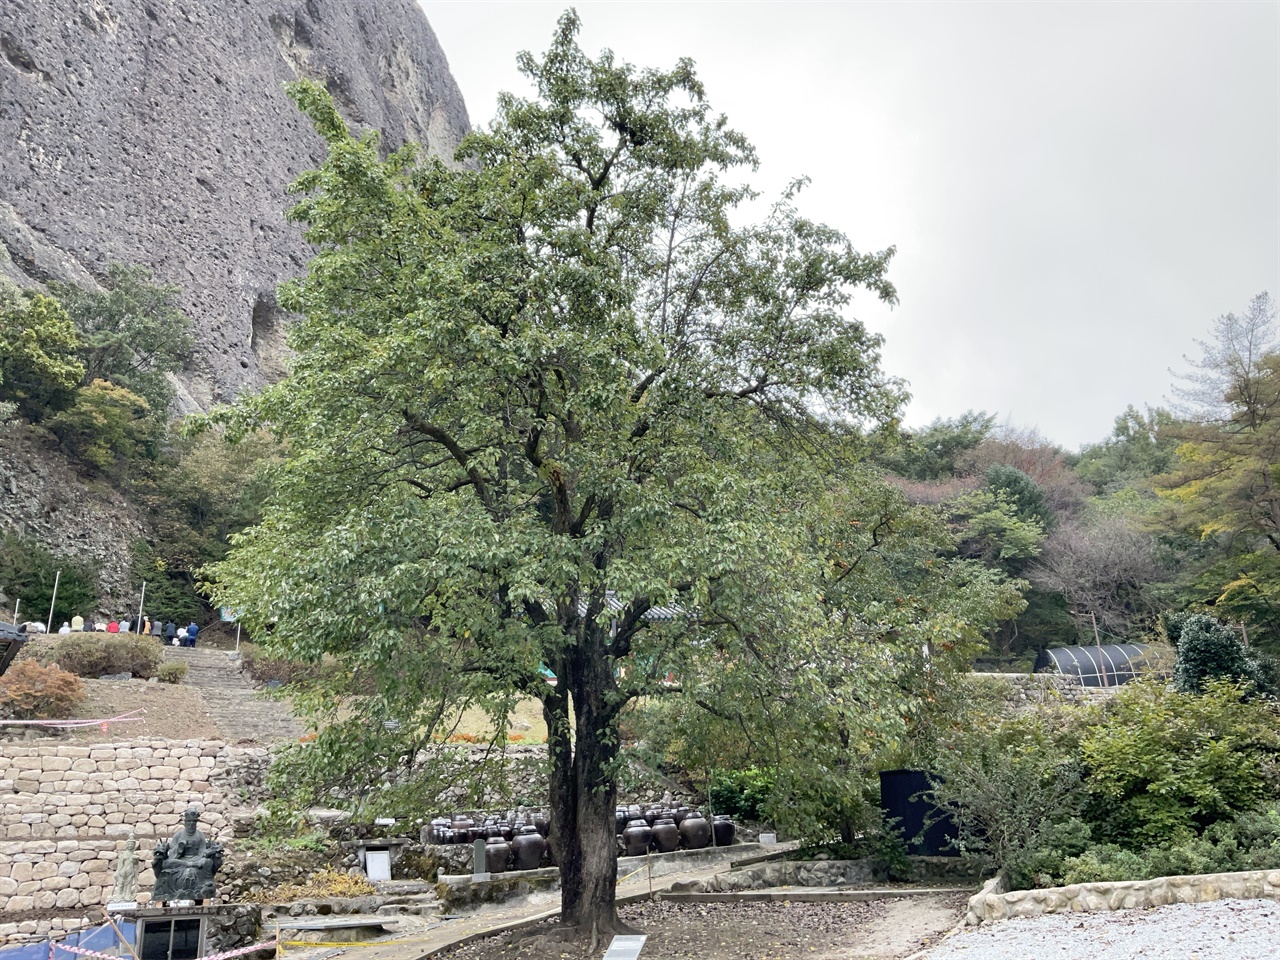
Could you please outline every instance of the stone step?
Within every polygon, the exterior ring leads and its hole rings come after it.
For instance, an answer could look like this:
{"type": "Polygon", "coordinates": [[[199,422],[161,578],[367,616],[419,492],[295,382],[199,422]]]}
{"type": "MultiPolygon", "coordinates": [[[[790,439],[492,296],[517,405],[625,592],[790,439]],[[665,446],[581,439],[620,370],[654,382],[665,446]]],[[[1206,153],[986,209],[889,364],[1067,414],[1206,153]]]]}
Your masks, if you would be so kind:
{"type": "Polygon", "coordinates": [[[287,702],[270,698],[258,692],[240,670],[238,659],[231,652],[210,648],[168,646],[164,648],[165,660],[186,663],[188,670],[185,683],[199,689],[209,715],[227,740],[250,740],[265,743],[297,739],[303,732],[302,724],[294,717],[287,702]]]}

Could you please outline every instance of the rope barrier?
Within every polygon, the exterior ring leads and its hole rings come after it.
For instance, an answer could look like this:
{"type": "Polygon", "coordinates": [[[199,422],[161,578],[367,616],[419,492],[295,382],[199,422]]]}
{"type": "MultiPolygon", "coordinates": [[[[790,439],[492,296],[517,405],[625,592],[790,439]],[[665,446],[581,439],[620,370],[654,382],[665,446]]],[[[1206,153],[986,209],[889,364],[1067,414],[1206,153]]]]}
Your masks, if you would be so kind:
{"type": "Polygon", "coordinates": [[[73,728],[95,726],[101,726],[105,729],[108,724],[117,723],[145,721],[146,717],[134,715],[146,713],[146,708],[140,708],[112,718],[96,719],[46,720],[13,720],[7,719],[3,721],[3,726],[33,726],[42,727],[73,728]]]}

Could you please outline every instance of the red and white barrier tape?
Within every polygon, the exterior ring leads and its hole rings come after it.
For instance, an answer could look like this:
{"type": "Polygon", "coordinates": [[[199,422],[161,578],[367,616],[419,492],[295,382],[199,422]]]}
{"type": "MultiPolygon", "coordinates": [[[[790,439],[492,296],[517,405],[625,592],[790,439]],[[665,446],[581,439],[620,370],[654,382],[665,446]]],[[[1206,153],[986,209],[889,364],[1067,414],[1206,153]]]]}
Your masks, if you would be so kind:
{"type": "MultiPolygon", "coordinates": [[[[262,950],[274,948],[277,941],[273,940],[235,949],[207,955],[199,960],[223,960],[262,950]]],[[[102,960],[122,960],[119,956],[74,946],[50,942],[51,956],[54,948],[66,951],[81,956],[93,957],[102,960]]]]}
{"type": "Polygon", "coordinates": [[[112,723],[145,721],[146,717],[134,715],[147,712],[144,707],[113,718],[97,719],[50,720],[11,720],[7,719],[2,721],[3,726],[29,726],[63,728],[73,728],[99,726],[105,731],[108,725],[112,723]]]}

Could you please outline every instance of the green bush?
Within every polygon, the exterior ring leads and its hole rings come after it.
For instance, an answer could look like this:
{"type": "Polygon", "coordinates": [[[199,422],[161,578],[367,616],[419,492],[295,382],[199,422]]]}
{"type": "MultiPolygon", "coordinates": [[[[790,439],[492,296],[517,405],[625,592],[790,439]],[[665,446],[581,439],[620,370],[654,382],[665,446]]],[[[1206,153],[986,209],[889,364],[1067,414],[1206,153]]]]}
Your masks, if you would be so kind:
{"type": "Polygon", "coordinates": [[[960,849],[1016,874],[1012,881],[1017,886],[1041,868],[1034,863],[1038,849],[1062,847],[1066,841],[1059,828],[1079,815],[1086,795],[1082,785],[1075,735],[1069,713],[1044,711],[999,721],[986,732],[969,730],[957,735],[938,752],[931,795],[937,805],[950,814],[958,829],[960,849]]]}
{"type": "Polygon", "coordinates": [[[763,808],[773,790],[774,782],[772,774],[757,768],[750,768],[740,771],[719,773],[713,779],[707,793],[715,814],[726,814],[746,820],[758,821],[764,818],[763,808]]]}
{"type": "Polygon", "coordinates": [[[1176,844],[1167,844],[1135,852],[1114,844],[1091,847],[1078,856],[1065,858],[1058,872],[1057,883],[1069,883],[1148,879],[1161,876],[1280,869],[1280,811],[1272,808],[1241,814],[1231,821],[1222,821],[1207,828],[1202,835],[1176,844]]]}
{"type": "Polygon", "coordinates": [[[162,660],[160,647],[154,639],[136,634],[90,633],[71,633],[59,637],[53,644],[43,647],[39,655],[40,662],[54,662],[63,668],[79,676],[92,678],[112,674],[129,673],[138,678],[151,678],[159,670],[162,660]]]}
{"type": "Polygon", "coordinates": [[[188,671],[187,663],[179,661],[167,661],[162,663],[156,672],[156,676],[162,683],[179,684],[185,679],[188,671]]]}
{"type": "Polygon", "coordinates": [[[1235,630],[1206,615],[1198,614],[1185,618],[1182,622],[1177,645],[1177,659],[1174,676],[1175,685],[1181,692],[1199,694],[1208,680],[1219,678],[1258,682],[1260,678],[1258,667],[1246,653],[1235,630]]]}
{"type": "Polygon", "coordinates": [[[1221,680],[1208,680],[1201,696],[1179,692],[1153,681],[1128,683],[1118,692],[1102,716],[1087,728],[1079,746],[1090,797],[1086,815],[1097,839],[1133,849],[1186,841],[1214,822],[1254,809],[1276,794],[1269,776],[1280,753],[1280,718],[1272,702],[1246,699],[1246,688],[1221,680]]]}

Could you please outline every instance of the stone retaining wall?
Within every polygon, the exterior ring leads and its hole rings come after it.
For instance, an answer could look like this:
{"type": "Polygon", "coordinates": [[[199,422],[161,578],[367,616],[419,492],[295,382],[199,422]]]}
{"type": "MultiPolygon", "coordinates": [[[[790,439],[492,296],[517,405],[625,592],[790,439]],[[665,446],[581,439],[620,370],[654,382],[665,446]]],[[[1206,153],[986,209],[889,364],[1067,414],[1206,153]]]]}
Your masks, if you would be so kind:
{"type": "Polygon", "coordinates": [[[1029,708],[1046,703],[1084,703],[1113,696],[1120,687],[1085,687],[1078,677],[1051,673],[1028,674],[991,672],[966,674],[974,682],[987,685],[1001,684],[1008,690],[1003,695],[1013,709],[1029,708]]]}
{"type": "Polygon", "coordinates": [[[1031,917],[1051,913],[1078,912],[1099,912],[1123,909],[1148,908],[1176,903],[1195,903],[1231,898],[1280,900],[1280,871],[1271,870],[1164,877],[1147,880],[1088,883],[1034,890],[1003,892],[998,880],[989,881],[982,891],[970,898],[966,921],[971,924],[1014,917],[1031,917]]]}
{"type": "Polygon", "coordinates": [[[49,740],[0,745],[0,911],[71,910],[105,903],[113,884],[116,859],[131,831],[137,838],[140,897],[145,903],[154,879],[149,857],[156,841],[171,837],[181,825],[183,812],[192,802],[202,808],[201,829],[211,839],[230,839],[230,809],[251,793],[269,758],[265,747],[230,747],[221,741],[141,739],[103,744],[75,744],[49,740]]]}

